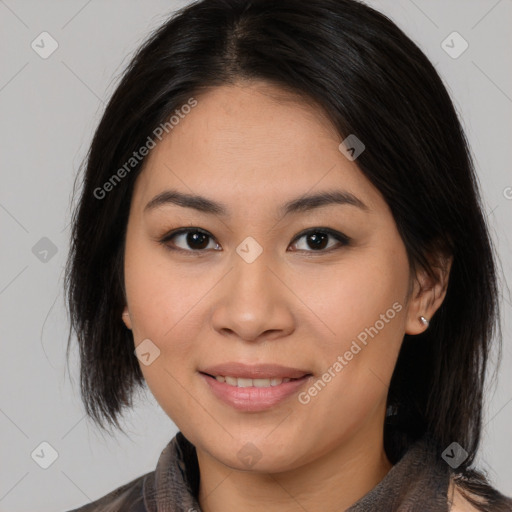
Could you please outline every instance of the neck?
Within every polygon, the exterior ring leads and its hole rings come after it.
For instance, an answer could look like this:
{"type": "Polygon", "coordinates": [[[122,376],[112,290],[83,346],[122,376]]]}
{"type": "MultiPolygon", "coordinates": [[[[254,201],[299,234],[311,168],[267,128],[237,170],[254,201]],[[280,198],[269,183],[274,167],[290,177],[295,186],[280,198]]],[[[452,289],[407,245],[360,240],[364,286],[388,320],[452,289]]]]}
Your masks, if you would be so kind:
{"type": "Polygon", "coordinates": [[[236,470],[226,466],[203,451],[197,450],[200,473],[199,503],[203,512],[233,512],[241,510],[252,512],[260,511],[271,512],[333,512],[347,509],[375,487],[391,469],[392,465],[387,458],[383,446],[382,435],[369,436],[367,432],[361,431],[348,443],[337,446],[309,463],[285,472],[261,473],[236,470]]]}

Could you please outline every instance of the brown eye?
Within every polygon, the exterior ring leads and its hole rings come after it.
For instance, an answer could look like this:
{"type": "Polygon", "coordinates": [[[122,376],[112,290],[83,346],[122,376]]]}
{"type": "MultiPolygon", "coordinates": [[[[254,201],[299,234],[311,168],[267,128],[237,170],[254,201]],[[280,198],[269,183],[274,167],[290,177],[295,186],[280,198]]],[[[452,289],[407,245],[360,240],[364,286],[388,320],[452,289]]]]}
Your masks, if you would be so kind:
{"type": "MultiPolygon", "coordinates": [[[[297,248],[301,251],[312,252],[329,252],[334,247],[336,247],[336,243],[328,245],[329,238],[334,239],[343,246],[349,244],[350,240],[346,235],[326,228],[315,228],[307,231],[298,236],[295,240],[305,239],[305,243],[303,245],[313,250],[309,250],[306,248],[297,248]]],[[[298,246],[297,241],[293,245],[298,246]]]]}
{"type": "Polygon", "coordinates": [[[172,250],[181,250],[189,252],[198,252],[203,251],[208,248],[209,241],[213,238],[210,234],[197,228],[190,228],[186,229],[181,229],[173,232],[165,236],[161,242],[168,248],[172,250]],[[181,243],[181,247],[177,245],[181,243]],[[172,241],[171,245],[168,244],[172,241]]]}
{"type": "MultiPolygon", "coordinates": [[[[209,248],[215,250],[221,250],[219,245],[215,243],[212,247],[208,247],[214,240],[213,236],[209,233],[199,228],[182,228],[168,233],[160,242],[169,250],[179,251],[198,254],[205,252],[209,248]]],[[[297,251],[315,253],[313,252],[322,253],[329,252],[350,243],[350,238],[343,234],[328,228],[314,228],[303,232],[295,238],[294,246],[298,245],[297,240],[305,238],[305,248],[296,248],[297,251]],[[329,244],[329,238],[338,242],[329,244]]]]}

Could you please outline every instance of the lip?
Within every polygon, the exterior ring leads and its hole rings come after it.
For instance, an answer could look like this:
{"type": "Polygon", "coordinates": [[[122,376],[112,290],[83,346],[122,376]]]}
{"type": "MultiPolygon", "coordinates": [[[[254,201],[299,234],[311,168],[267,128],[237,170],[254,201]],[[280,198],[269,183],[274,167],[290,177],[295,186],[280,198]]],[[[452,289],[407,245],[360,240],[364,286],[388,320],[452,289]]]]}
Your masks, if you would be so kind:
{"type": "Polygon", "coordinates": [[[312,373],[308,370],[272,364],[265,364],[251,365],[235,362],[228,362],[198,370],[202,373],[212,376],[228,376],[255,379],[273,378],[289,378],[298,379],[312,373]]]}
{"type": "Polygon", "coordinates": [[[221,401],[240,411],[253,412],[259,412],[274,407],[282,401],[294,394],[313,377],[311,373],[301,369],[269,364],[251,366],[238,363],[226,363],[220,365],[212,366],[200,371],[200,376],[207,385],[210,391],[221,401]],[[289,378],[296,379],[273,386],[263,388],[254,386],[246,387],[238,387],[217,381],[213,375],[218,375],[246,378],[289,378]]]}

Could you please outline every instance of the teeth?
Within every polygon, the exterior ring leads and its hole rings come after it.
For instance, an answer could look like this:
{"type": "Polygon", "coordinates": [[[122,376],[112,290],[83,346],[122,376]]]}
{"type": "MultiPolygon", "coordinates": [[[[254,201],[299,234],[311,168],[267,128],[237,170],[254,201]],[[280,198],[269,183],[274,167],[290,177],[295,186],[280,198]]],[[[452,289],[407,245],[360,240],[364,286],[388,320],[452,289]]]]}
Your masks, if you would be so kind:
{"type": "Polygon", "coordinates": [[[254,384],[253,383],[252,379],[244,378],[240,378],[236,379],[232,379],[236,382],[233,383],[233,385],[237,385],[239,387],[250,387],[254,384]]]}
{"type": "Polygon", "coordinates": [[[261,388],[279,385],[284,382],[288,382],[293,379],[287,378],[256,379],[243,378],[239,378],[228,376],[214,376],[217,381],[225,383],[232,386],[241,387],[257,387],[261,388]]]}

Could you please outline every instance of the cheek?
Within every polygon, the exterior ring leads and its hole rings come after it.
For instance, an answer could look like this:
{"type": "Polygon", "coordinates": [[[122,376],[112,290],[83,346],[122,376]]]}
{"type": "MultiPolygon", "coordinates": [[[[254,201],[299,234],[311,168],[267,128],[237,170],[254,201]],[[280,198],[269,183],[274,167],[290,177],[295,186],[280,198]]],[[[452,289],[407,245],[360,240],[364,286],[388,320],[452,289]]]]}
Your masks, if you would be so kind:
{"type": "Polygon", "coordinates": [[[318,319],[316,323],[325,335],[318,337],[318,357],[322,362],[323,380],[325,387],[321,382],[304,397],[304,403],[310,399],[318,407],[341,411],[338,407],[342,405],[345,412],[351,411],[354,417],[363,415],[386,395],[403,337],[405,325],[405,300],[408,283],[408,269],[405,254],[390,251],[389,256],[373,260],[369,258],[354,258],[333,269],[329,276],[315,281],[315,288],[299,290],[305,297],[304,302],[310,305],[318,319]]]}
{"type": "Polygon", "coordinates": [[[175,265],[171,265],[163,249],[157,247],[154,242],[145,241],[140,235],[141,243],[135,243],[135,235],[127,240],[125,260],[125,276],[126,290],[130,312],[134,321],[134,327],[133,331],[136,342],[146,337],[162,341],[174,332],[179,321],[198,299],[198,287],[191,287],[187,273],[175,265]]]}
{"type": "Polygon", "coordinates": [[[155,252],[154,248],[145,248],[143,243],[137,245],[137,250],[132,250],[127,242],[125,261],[125,284],[130,313],[132,320],[132,330],[135,347],[148,338],[157,348],[158,357],[149,366],[139,362],[143,374],[150,389],[160,403],[181,403],[177,395],[182,387],[188,385],[186,380],[192,373],[191,369],[194,359],[193,329],[200,325],[197,315],[199,309],[195,307],[207,290],[206,285],[191,287],[191,277],[162,261],[162,256],[155,252]]]}
{"type": "Polygon", "coordinates": [[[322,349],[330,355],[349,349],[351,341],[359,336],[362,341],[377,329],[379,337],[392,339],[399,335],[403,326],[403,314],[408,283],[408,269],[405,254],[400,251],[390,251],[382,257],[383,250],[379,250],[372,254],[362,255],[354,253],[339,263],[330,266],[328,270],[320,269],[310,272],[306,269],[297,276],[293,285],[294,292],[306,307],[305,312],[318,327],[318,332],[325,334],[318,337],[322,349]]]}
{"type": "Polygon", "coordinates": [[[194,331],[201,323],[197,318],[198,308],[193,307],[205,292],[185,285],[190,283],[186,278],[162,266],[154,265],[133,265],[128,271],[126,277],[128,298],[130,306],[130,312],[133,316],[133,334],[135,347],[148,338],[158,349],[158,356],[148,367],[139,361],[140,367],[147,385],[153,395],[162,408],[175,423],[179,424],[178,419],[187,417],[198,406],[189,393],[191,377],[195,371],[194,363],[197,349],[194,342],[194,331]],[[183,288],[189,291],[183,293],[183,288]]]}

